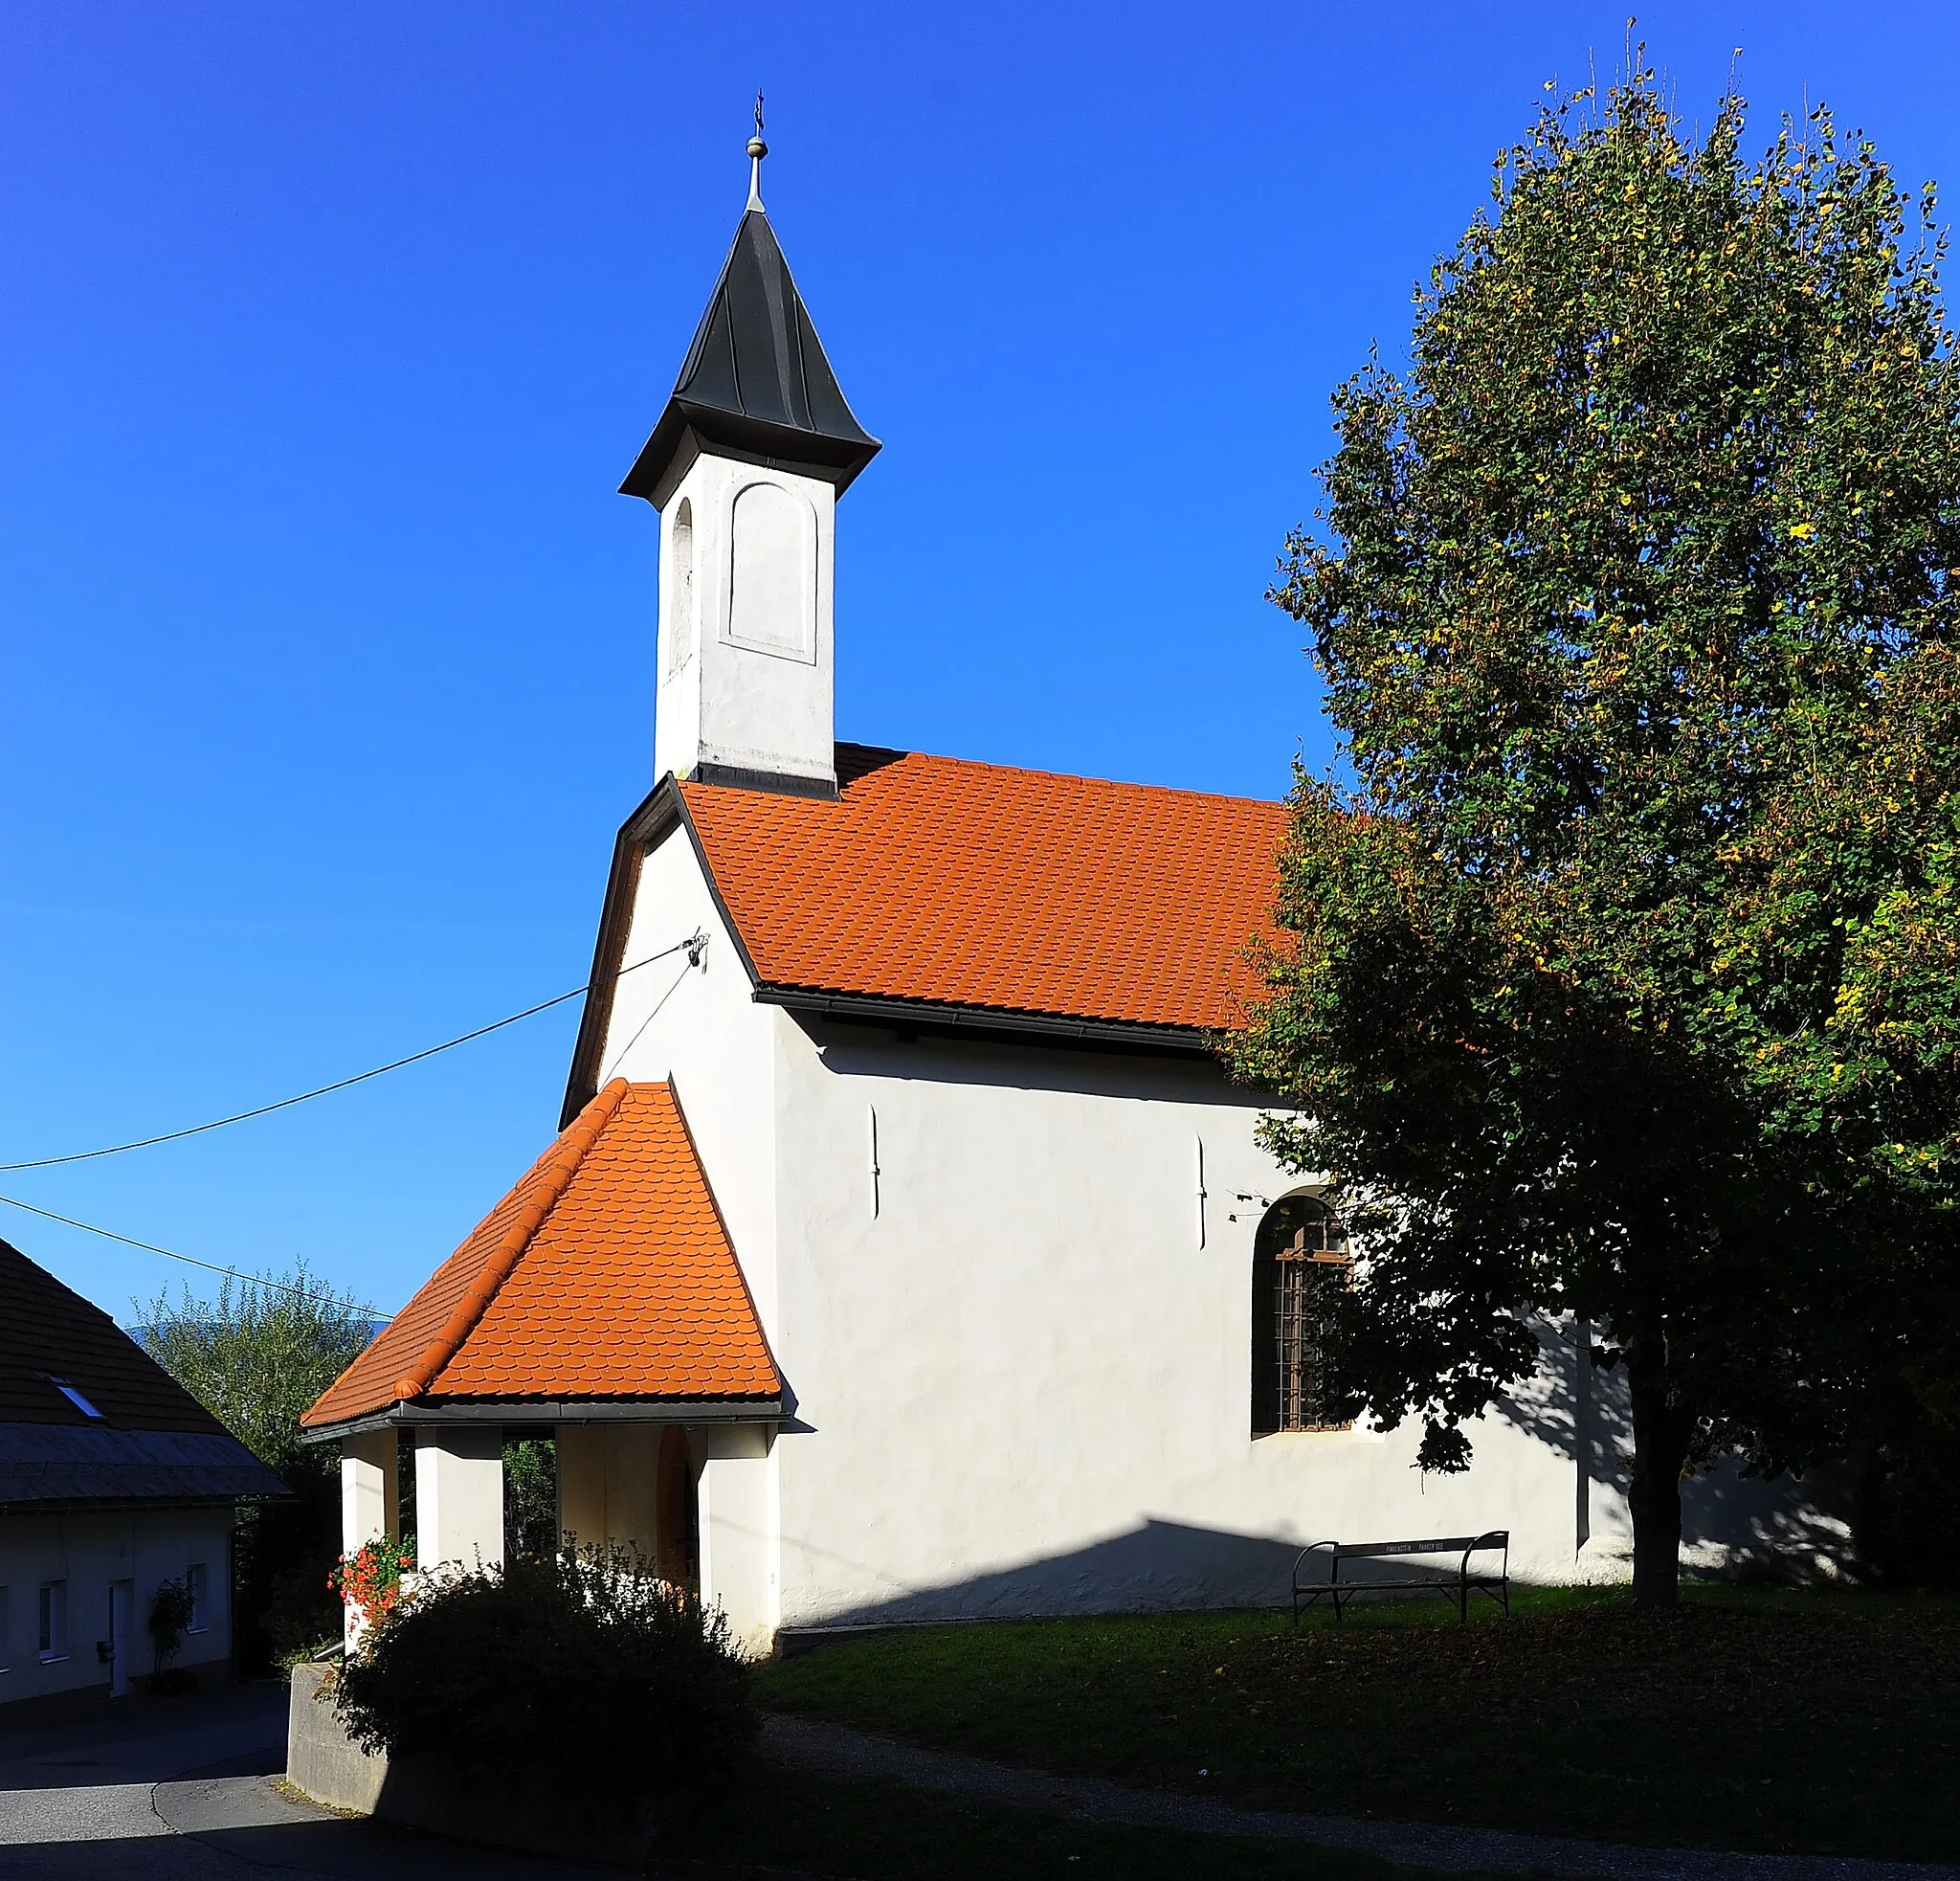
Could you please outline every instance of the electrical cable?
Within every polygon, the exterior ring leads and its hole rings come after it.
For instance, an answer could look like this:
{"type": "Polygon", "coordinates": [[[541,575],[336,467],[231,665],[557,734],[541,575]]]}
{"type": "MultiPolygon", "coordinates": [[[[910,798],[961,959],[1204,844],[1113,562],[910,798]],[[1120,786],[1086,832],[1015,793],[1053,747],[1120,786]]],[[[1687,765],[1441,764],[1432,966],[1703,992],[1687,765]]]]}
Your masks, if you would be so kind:
{"type": "MultiPolygon", "coordinates": [[[[611,1069],[615,1071],[684,979],[688,971],[699,964],[700,953],[691,948],[688,964],[655,1003],[648,1015],[626,1043],[614,1057],[611,1069]]],[[[595,1082],[602,1087],[609,1080],[607,1071],[603,1071],[595,1082]]]]}
{"type": "MultiPolygon", "coordinates": [[[[595,982],[588,983],[457,1037],[374,1068],[297,1095],[199,1125],[91,1151],[0,1165],[0,1173],[11,1173],[76,1163],[180,1140],[281,1110],[327,1094],[345,1089],[481,1038],[590,992],[595,982]]],[[[693,965],[706,938],[699,933],[618,971],[612,977],[615,982],[631,972],[685,950],[693,965]]]]}
{"type": "Polygon", "coordinates": [[[356,1310],[381,1322],[391,1318],[372,1307],[344,1300],[327,1293],[316,1293],[301,1287],[209,1263],[5,1196],[0,1196],[1,1203],[56,1222],[228,1277],[249,1286],[261,1287],[295,1294],[300,1297],[356,1310]]]}

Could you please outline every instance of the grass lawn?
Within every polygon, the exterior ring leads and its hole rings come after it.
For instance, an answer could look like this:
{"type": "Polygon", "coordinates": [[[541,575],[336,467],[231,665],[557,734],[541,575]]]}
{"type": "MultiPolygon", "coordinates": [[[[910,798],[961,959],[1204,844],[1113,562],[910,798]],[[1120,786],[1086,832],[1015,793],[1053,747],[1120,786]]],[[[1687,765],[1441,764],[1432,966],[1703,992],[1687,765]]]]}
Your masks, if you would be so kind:
{"type": "Polygon", "coordinates": [[[1433,1871],[1399,1867],[1367,1857],[1291,1845],[1084,1824],[1060,1813],[931,1795],[883,1783],[841,1780],[764,1765],[670,1851],[673,1855],[727,1870],[849,1875],[856,1881],[998,1881],[1005,1876],[1083,1881],[1434,1881],[1433,1871]]]}
{"type": "Polygon", "coordinates": [[[940,1627],[872,1635],[768,1667],[761,1690],[766,1705],[1051,1771],[1216,1794],[1253,1804],[1726,1848],[1949,1860],[1960,1844],[1960,1602],[1842,1593],[1773,1593],[1695,1587],[1674,1615],[1634,1616],[1618,1590],[1550,1590],[1516,1596],[1510,1622],[1493,1608],[1465,1628],[1436,1600],[1309,1620],[1296,1635],[1282,1614],[1125,1617],[940,1627]]]}

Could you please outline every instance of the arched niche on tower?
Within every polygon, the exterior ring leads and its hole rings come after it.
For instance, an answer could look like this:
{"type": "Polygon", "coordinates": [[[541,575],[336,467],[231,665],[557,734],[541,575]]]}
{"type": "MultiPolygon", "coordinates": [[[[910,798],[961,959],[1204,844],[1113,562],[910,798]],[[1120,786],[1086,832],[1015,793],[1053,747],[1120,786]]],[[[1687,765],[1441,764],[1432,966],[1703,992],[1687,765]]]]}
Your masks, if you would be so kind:
{"type": "Polygon", "coordinates": [[[670,623],[668,636],[666,668],[670,677],[683,667],[695,651],[697,615],[693,506],[690,499],[683,498],[676,507],[668,537],[668,600],[670,623]]]}
{"type": "Polygon", "coordinates": [[[817,524],[810,503],[779,484],[756,480],[740,488],[733,501],[730,524],[730,586],[726,638],[732,645],[813,665],[816,661],[817,524]]]}

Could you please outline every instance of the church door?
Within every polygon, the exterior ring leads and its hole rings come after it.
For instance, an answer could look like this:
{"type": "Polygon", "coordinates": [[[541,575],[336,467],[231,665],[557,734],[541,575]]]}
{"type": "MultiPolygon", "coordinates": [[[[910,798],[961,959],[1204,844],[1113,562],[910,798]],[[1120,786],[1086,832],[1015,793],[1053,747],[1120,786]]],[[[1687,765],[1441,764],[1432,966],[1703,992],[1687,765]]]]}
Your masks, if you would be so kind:
{"type": "Polygon", "coordinates": [[[700,1583],[700,1556],[695,1471],[686,1433],[679,1425],[668,1424],[663,1430],[658,1456],[657,1485],[657,1567],[662,1579],[698,1596],[700,1583]]]}

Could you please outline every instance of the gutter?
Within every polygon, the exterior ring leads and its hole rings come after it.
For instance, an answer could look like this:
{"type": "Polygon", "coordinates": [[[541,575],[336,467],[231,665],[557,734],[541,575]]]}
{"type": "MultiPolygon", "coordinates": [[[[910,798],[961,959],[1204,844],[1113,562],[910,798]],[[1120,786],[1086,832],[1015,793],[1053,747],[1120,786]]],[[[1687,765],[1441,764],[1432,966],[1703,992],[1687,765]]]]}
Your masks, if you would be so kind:
{"type": "Polygon", "coordinates": [[[954,1032],[970,1036],[990,1035],[1010,1040],[1095,1046],[1158,1055],[1212,1059],[1211,1035],[1201,1029],[1134,1021],[1102,1020],[938,1002],[826,992],[763,983],[754,987],[753,1000],[800,1014],[896,1028],[954,1032]]]}
{"type": "Polygon", "coordinates": [[[311,1445],[387,1427],[438,1428],[490,1424],[514,1427],[561,1424],[783,1422],[790,1417],[781,1395],[766,1399],[550,1400],[476,1400],[443,1403],[398,1402],[374,1412],[301,1430],[301,1443],[311,1445]]]}

